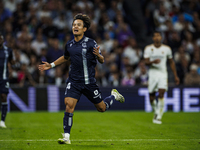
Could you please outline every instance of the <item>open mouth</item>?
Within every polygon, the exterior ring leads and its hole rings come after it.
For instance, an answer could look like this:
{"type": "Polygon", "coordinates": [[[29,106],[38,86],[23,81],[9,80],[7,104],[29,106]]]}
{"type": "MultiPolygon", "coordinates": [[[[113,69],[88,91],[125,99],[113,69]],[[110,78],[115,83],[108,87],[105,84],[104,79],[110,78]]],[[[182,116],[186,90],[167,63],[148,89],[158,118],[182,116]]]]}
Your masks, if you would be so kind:
{"type": "Polygon", "coordinates": [[[74,30],[74,33],[77,33],[78,31],[79,30],[74,30]]]}

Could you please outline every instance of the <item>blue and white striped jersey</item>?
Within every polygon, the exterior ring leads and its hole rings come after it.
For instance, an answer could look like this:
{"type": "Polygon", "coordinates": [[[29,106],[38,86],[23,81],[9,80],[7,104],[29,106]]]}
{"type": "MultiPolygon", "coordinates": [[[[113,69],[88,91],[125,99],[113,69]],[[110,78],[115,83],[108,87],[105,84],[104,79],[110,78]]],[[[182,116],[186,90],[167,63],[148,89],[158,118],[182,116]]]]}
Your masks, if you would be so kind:
{"type": "MultiPolygon", "coordinates": [[[[73,83],[82,83],[87,84],[94,83],[96,82],[95,75],[95,69],[97,62],[96,56],[97,55],[93,54],[93,48],[96,47],[97,47],[97,45],[96,41],[87,37],[83,36],[83,37],[80,41],[76,42],[74,39],[66,43],[64,55],[66,57],[70,57],[71,63],[69,75],[69,81],[73,83]]],[[[100,49],[99,52],[101,55],[100,49]]]]}
{"type": "Polygon", "coordinates": [[[0,80],[7,80],[9,76],[8,67],[8,61],[11,61],[13,57],[12,49],[9,48],[4,45],[2,46],[4,47],[0,48],[0,80]]]}

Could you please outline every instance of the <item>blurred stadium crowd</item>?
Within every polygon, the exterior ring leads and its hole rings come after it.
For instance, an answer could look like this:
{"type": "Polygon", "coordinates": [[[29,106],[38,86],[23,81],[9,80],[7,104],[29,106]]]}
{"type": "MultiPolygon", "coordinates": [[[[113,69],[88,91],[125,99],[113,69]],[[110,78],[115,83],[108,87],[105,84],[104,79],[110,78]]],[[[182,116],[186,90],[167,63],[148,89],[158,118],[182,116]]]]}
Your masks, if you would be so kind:
{"type": "MultiPolygon", "coordinates": [[[[114,0],[110,1],[102,0],[13,0],[0,0],[0,29],[4,36],[6,46],[12,48],[17,64],[15,68],[10,66],[10,83],[22,86],[53,84],[60,85],[64,84],[67,78],[70,64],[66,63],[53,69],[43,72],[38,71],[37,66],[43,61],[51,62],[55,60],[63,54],[65,45],[67,41],[73,38],[71,30],[71,25],[73,20],[73,16],[78,13],[85,13],[89,15],[92,21],[90,29],[86,32],[86,36],[95,39],[100,46],[102,53],[105,58],[105,63],[102,65],[98,63],[96,77],[97,81],[100,86],[125,86],[146,85],[148,79],[147,68],[144,63],[143,58],[143,51],[144,47],[139,47],[136,39],[136,35],[131,29],[123,7],[123,0],[114,0]]],[[[172,48],[173,54],[181,84],[190,85],[200,85],[200,1],[196,0],[140,0],[141,9],[143,13],[143,17],[147,32],[145,37],[151,38],[152,34],[155,29],[161,31],[163,35],[163,43],[168,45],[172,48]]],[[[173,76],[169,72],[169,83],[173,83],[173,76]]]]}

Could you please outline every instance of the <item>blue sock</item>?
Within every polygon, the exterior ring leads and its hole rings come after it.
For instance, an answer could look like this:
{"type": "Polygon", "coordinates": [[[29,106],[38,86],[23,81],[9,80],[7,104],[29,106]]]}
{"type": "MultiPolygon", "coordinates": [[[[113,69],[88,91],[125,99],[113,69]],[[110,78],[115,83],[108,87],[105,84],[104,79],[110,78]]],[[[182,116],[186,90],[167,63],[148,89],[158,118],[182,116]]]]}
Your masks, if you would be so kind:
{"type": "Polygon", "coordinates": [[[63,123],[64,133],[69,133],[70,135],[70,131],[73,123],[73,113],[71,113],[65,112],[64,118],[63,119],[63,123]]]}
{"type": "Polygon", "coordinates": [[[5,121],[6,116],[7,112],[7,104],[8,106],[7,102],[2,103],[4,102],[2,102],[1,107],[1,112],[2,110],[1,116],[1,120],[4,121],[5,121]]]}
{"type": "Polygon", "coordinates": [[[112,95],[108,97],[107,97],[103,100],[106,105],[106,110],[110,108],[113,103],[113,102],[115,99],[113,95],[112,95]]]}

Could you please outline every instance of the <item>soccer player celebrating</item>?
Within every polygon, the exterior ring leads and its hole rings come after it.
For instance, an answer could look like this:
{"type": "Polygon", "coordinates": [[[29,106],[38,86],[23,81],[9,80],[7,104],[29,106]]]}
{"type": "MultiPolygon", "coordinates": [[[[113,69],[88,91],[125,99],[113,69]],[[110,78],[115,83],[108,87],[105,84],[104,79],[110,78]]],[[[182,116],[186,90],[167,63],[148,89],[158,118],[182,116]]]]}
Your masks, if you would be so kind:
{"type": "Polygon", "coordinates": [[[90,27],[90,19],[87,15],[83,14],[77,14],[74,18],[72,26],[72,31],[74,36],[73,40],[67,42],[65,49],[64,55],[60,57],[55,61],[50,64],[48,62],[44,62],[38,67],[40,71],[47,70],[63,63],[69,60],[71,63],[69,75],[66,85],[65,98],[64,100],[66,107],[64,115],[63,122],[64,131],[63,138],[58,139],[58,143],[63,144],[71,144],[70,139],[70,131],[72,126],[73,120],[72,120],[75,107],[81,96],[83,94],[91,101],[99,112],[104,112],[112,106],[114,100],[118,101],[122,103],[125,101],[124,97],[115,89],[111,90],[111,95],[102,100],[101,95],[99,88],[96,83],[95,74],[95,67],[97,63],[97,59],[102,64],[104,61],[104,57],[101,55],[100,48],[94,40],[84,36],[84,32],[90,27]]]}
{"type": "Polygon", "coordinates": [[[8,76],[9,78],[8,65],[9,61],[12,65],[14,63],[12,50],[4,45],[3,46],[4,40],[4,38],[2,34],[0,32],[0,90],[1,108],[1,118],[0,127],[2,128],[6,128],[5,121],[6,116],[7,112],[7,96],[9,92],[9,83],[8,76]]]}
{"type": "Polygon", "coordinates": [[[150,100],[151,105],[155,114],[154,113],[153,123],[160,124],[162,124],[162,121],[161,121],[163,113],[164,105],[164,94],[165,92],[168,88],[167,77],[168,79],[167,68],[167,59],[169,60],[170,66],[173,72],[176,84],[179,84],[179,79],[177,75],[175,64],[172,58],[172,52],[170,47],[161,43],[162,39],[161,33],[156,31],[153,35],[153,41],[154,43],[145,47],[144,54],[145,63],[149,66],[149,71],[148,88],[150,100]],[[155,93],[158,92],[158,102],[157,104],[155,93]]]}

